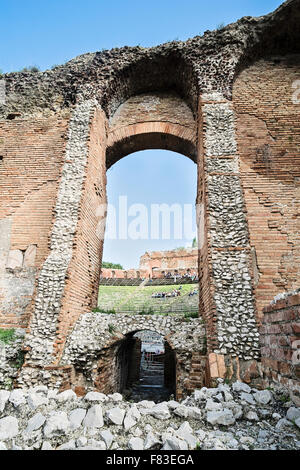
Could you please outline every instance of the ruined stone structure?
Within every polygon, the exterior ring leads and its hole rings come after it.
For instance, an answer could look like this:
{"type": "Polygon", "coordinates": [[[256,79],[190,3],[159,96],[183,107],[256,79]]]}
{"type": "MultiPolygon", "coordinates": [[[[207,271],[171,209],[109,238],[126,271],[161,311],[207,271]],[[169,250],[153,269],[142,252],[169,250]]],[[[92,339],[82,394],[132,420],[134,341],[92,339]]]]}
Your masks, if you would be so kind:
{"type": "Polygon", "coordinates": [[[198,276],[198,248],[184,248],[172,250],[164,251],[147,252],[140,257],[139,269],[129,269],[127,270],[102,268],[101,273],[101,277],[108,278],[122,279],[131,278],[135,279],[140,278],[163,278],[168,274],[173,275],[183,275],[188,274],[191,276],[198,276]]]}
{"type": "Polygon", "coordinates": [[[140,259],[140,263],[139,268],[146,271],[149,277],[162,278],[168,274],[173,275],[183,275],[188,274],[196,276],[198,275],[198,248],[184,248],[166,251],[146,252],[140,259]]]}
{"type": "MultiPolygon", "coordinates": [[[[300,248],[299,229],[300,171],[299,158],[300,136],[300,0],[289,0],[273,13],[261,18],[246,17],[231,25],[184,42],[174,41],[154,48],[130,47],[86,54],[52,70],[37,73],[23,72],[4,75],[7,102],[0,109],[0,327],[26,327],[25,347],[26,357],[18,382],[26,385],[45,381],[45,377],[60,377],[61,384],[73,384],[78,355],[72,338],[90,316],[91,309],[96,306],[102,254],[102,245],[97,228],[105,215],[97,210],[106,200],[106,169],[129,153],[150,148],[168,149],[181,153],[194,161],[198,169],[198,214],[200,316],[204,320],[207,339],[208,377],[223,375],[229,370],[254,370],[252,376],[258,378],[260,353],[259,331],[264,309],[277,293],[299,287],[300,248]]],[[[105,328],[100,315],[92,328],[101,340],[105,328]]],[[[132,332],[141,327],[132,325],[132,332]]]]}
{"type": "Polygon", "coordinates": [[[293,399],[299,407],[300,405],[299,382],[300,378],[300,295],[295,293],[288,295],[283,295],[270,305],[264,309],[264,316],[262,325],[260,329],[262,349],[261,359],[264,376],[264,386],[269,386],[274,382],[283,386],[289,389],[293,396],[293,399]]]}

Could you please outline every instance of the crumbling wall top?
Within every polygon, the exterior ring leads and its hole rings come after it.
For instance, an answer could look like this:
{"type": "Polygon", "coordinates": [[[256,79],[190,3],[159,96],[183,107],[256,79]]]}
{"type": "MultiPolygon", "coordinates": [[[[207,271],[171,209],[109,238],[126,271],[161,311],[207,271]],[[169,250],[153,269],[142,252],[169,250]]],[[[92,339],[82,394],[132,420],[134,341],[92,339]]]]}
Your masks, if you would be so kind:
{"type": "Polygon", "coordinates": [[[21,116],[39,113],[54,113],[73,106],[77,101],[96,98],[109,117],[123,101],[134,95],[151,91],[168,90],[176,91],[190,106],[195,114],[198,94],[203,92],[218,91],[230,100],[233,81],[238,73],[250,62],[268,54],[283,54],[300,51],[300,0],[288,0],[272,13],[258,18],[246,17],[219,30],[207,31],[201,36],[197,36],[184,42],[178,41],[169,42],[153,48],[133,47],[126,47],[81,55],[63,65],[44,72],[19,72],[2,75],[6,82],[6,104],[0,107],[0,119],[6,119],[8,114],[19,112],[21,116]]]}

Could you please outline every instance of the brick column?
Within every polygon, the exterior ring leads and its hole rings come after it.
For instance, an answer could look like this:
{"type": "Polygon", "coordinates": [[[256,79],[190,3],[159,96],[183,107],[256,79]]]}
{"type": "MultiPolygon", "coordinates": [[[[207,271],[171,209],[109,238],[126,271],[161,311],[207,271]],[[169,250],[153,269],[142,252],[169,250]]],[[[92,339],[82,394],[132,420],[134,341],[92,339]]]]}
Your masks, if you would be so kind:
{"type": "MultiPolygon", "coordinates": [[[[202,271],[207,271],[206,288],[210,296],[204,304],[204,314],[207,324],[208,352],[212,354],[215,362],[215,355],[221,356],[217,362],[225,364],[226,357],[237,358],[244,361],[250,361],[259,358],[259,336],[256,319],[256,314],[251,265],[251,257],[246,212],[239,172],[239,160],[235,134],[235,116],[231,103],[223,98],[218,92],[202,95],[200,105],[201,118],[200,127],[200,135],[202,142],[199,157],[203,171],[202,179],[203,183],[202,188],[203,221],[206,239],[202,247],[202,252],[206,251],[206,256],[201,261],[207,265],[202,266],[202,271]]],[[[219,367],[219,375],[225,374],[225,368],[219,367]]]]}
{"type": "MultiPolygon", "coordinates": [[[[43,374],[40,369],[54,364],[57,347],[57,336],[62,324],[66,323],[66,327],[70,327],[78,317],[78,312],[69,311],[72,320],[60,317],[63,306],[71,303],[70,298],[74,298],[74,285],[71,294],[66,288],[69,275],[69,267],[78,251],[78,231],[84,234],[85,230],[81,219],[94,217],[93,206],[89,212],[83,213],[82,206],[83,197],[87,190],[85,182],[91,169],[90,162],[93,156],[90,146],[91,128],[97,106],[96,101],[91,100],[76,105],[73,112],[70,122],[64,162],[57,197],[54,222],[50,238],[50,253],[43,265],[38,280],[36,297],[34,310],[29,327],[29,332],[25,339],[25,346],[28,351],[25,364],[19,378],[19,384],[30,384],[44,380],[43,374]]],[[[76,286],[82,297],[90,295],[91,286],[86,284],[82,287],[76,286]]],[[[80,268],[83,263],[84,257],[77,255],[77,262],[80,268]]],[[[79,313],[82,307],[77,301],[79,313]]],[[[92,271],[93,281],[96,275],[92,271]]],[[[98,192],[97,186],[93,191],[98,192]]]]}

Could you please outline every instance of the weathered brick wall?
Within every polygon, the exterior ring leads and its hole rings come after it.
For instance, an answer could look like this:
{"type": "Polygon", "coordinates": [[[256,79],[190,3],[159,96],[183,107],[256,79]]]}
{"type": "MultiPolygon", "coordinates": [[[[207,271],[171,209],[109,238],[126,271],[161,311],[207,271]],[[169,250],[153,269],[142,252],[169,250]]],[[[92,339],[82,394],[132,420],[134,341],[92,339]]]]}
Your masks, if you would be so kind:
{"type": "Polygon", "coordinates": [[[197,190],[197,211],[196,215],[197,219],[199,255],[198,262],[199,290],[199,316],[204,318],[207,329],[207,346],[209,351],[213,351],[218,345],[217,339],[216,308],[213,299],[213,284],[210,280],[212,276],[212,263],[211,254],[209,248],[209,244],[210,236],[208,228],[207,198],[206,189],[206,183],[204,161],[204,156],[205,152],[203,134],[204,136],[204,125],[202,111],[202,103],[200,99],[198,113],[198,146],[197,150],[198,156],[197,169],[198,173],[197,190]]]}
{"type": "Polygon", "coordinates": [[[96,307],[98,299],[98,289],[103,248],[99,224],[105,216],[106,192],[106,175],[105,160],[106,138],[106,119],[102,111],[96,110],[90,130],[90,135],[88,145],[88,162],[84,179],[77,227],[73,243],[73,255],[68,270],[68,276],[64,292],[64,297],[59,319],[59,329],[56,344],[58,355],[62,350],[68,333],[80,315],[96,307]]]}
{"type": "Polygon", "coordinates": [[[298,287],[300,274],[300,131],[300,104],[294,104],[292,98],[295,90],[292,86],[295,81],[300,79],[300,55],[291,55],[284,57],[275,57],[259,61],[242,72],[236,80],[233,90],[233,101],[237,117],[237,137],[240,156],[240,171],[247,211],[256,287],[256,297],[259,319],[262,320],[262,310],[278,293],[298,287]]]}
{"type": "Polygon", "coordinates": [[[107,168],[124,156],[135,151],[152,148],[170,149],[183,154],[199,164],[198,204],[202,207],[198,215],[200,248],[200,311],[205,314],[208,336],[208,352],[224,363],[233,357],[247,362],[258,359],[259,351],[257,321],[262,318],[262,308],[279,292],[297,287],[299,275],[299,105],[292,103],[293,83],[299,79],[299,56],[288,54],[299,51],[299,0],[292,0],[267,17],[260,19],[245,18],[234,24],[183,43],[173,42],[153,49],[127,48],[86,55],[53,70],[39,73],[5,74],[7,96],[5,106],[0,106],[3,133],[0,137],[0,170],[13,163],[1,176],[3,197],[0,215],[0,288],[1,313],[6,325],[19,323],[25,327],[31,309],[30,327],[25,339],[27,368],[23,377],[25,384],[38,379],[40,372],[37,368],[59,363],[65,340],[78,317],[96,304],[102,245],[96,234],[98,205],[105,200],[105,151],[107,168]],[[261,57],[263,50],[278,54],[275,59],[261,60],[238,74],[254,57],[261,57]],[[67,108],[73,110],[68,124],[68,112],[62,116],[67,108]],[[179,96],[170,95],[169,90],[176,90],[179,96]],[[34,309],[30,305],[30,299],[35,297],[34,309]],[[196,121],[199,97],[198,132],[196,121]],[[106,129],[106,116],[110,121],[110,128],[106,129]],[[233,102],[231,96],[234,76],[233,102]],[[8,254],[10,267],[7,271],[8,254]]]}
{"type": "Polygon", "coordinates": [[[141,270],[147,270],[150,275],[156,277],[163,277],[163,273],[171,272],[173,275],[176,270],[184,275],[188,268],[192,274],[197,274],[198,268],[198,249],[191,249],[181,249],[165,251],[146,252],[140,259],[140,264],[139,266],[141,270]]]}
{"type": "Polygon", "coordinates": [[[261,329],[260,327],[261,343],[261,359],[265,385],[269,385],[274,382],[282,385],[293,391],[297,398],[300,405],[300,294],[288,296],[275,302],[264,308],[264,314],[261,329]]]}
{"type": "Polygon", "coordinates": [[[53,211],[55,204],[66,139],[66,131],[68,124],[68,118],[65,112],[64,116],[40,117],[24,119],[20,118],[0,122],[0,154],[2,158],[0,162],[0,219],[1,223],[0,232],[0,326],[21,326],[26,327],[32,310],[32,298],[36,276],[49,251],[49,236],[53,220],[53,211]],[[10,251],[15,261],[12,265],[8,264],[10,251]],[[30,251],[30,258],[23,256],[30,251]]]}
{"type": "Polygon", "coordinates": [[[133,96],[123,103],[119,107],[109,121],[109,131],[107,143],[107,148],[106,163],[108,168],[123,157],[131,153],[147,149],[163,149],[172,150],[187,156],[191,159],[196,162],[196,124],[192,111],[184,100],[175,94],[157,92],[133,96]]]}
{"type": "Polygon", "coordinates": [[[113,132],[119,128],[132,125],[143,122],[153,122],[158,121],[178,124],[195,130],[195,123],[193,114],[190,108],[180,97],[175,94],[158,92],[137,95],[131,97],[124,103],[120,105],[110,120],[110,131],[113,132]]]}

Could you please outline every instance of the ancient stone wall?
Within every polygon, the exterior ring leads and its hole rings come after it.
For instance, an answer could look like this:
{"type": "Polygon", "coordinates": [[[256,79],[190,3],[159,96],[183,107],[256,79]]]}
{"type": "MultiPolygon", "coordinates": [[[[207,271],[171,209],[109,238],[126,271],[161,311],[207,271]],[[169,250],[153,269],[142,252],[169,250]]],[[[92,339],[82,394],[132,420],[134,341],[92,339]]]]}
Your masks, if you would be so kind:
{"type": "Polygon", "coordinates": [[[0,326],[21,326],[26,327],[32,310],[32,302],[35,285],[36,276],[49,252],[49,235],[53,221],[53,212],[57,195],[58,183],[61,172],[62,162],[68,123],[68,112],[54,117],[32,117],[26,120],[17,117],[13,120],[0,121],[0,192],[1,196],[0,201],[0,326]]]}
{"type": "Polygon", "coordinates": [[[89,130],[95,103],[89,102],[77,106],[71,120],[68,135],[69,139],[67,144],[64,163],[55,208],[55,217],[50,240],[50,253],[43,265],[38,280],[34,310],[30,323],[30,332],[25,342],[30,351],[30,362],[41,364],[52,364],[58,322],[58,318],[61,308],[67,272],[72,256],[74,235],[78,221],[78,217],[81,198],[81,192],[87,163],[89,130]]]}
{"type": "Polygon", "coordinates": [[[101,276],[104,278],[113,278],[118,279],[135,278],[164,278],[166,274],[176,274],[183,275],[188,274],[196,276],[198,275],[198,248],[174,249],[173,250],[163,251],[147,252],[140,257],[139,269],[129,269],[125,270],[108,268],[101,268],[101,276]]]}
{"type": "Polygon", "coordinates": [[[188,272],[191,274],[198,275],[198,248],[190,248],[183,249],[183,248],[175,250],[148,252],[141,256],[139,266],[140,270],[145,270],[149,273],[151,277],[163,277],[166,273],[177,274],[185,274],[188,272]]]}
{"type": "Polygon", "coordinates": [[[119,349],[126,335],[138,331],[149,330],[154,331],[164,336],[176,357],[176,396],[181,397],[190,392],[193,388],[191,384],[202,386],[206,383],[205,370],[206,361],[205,354],[205,331],[202,320],[192,319],[188,321],[181,315],[175,315],[171,317],[156,315],[128,315],[116,314],[108,315],[97,313],[91,313],[81,316],[67,342],[61,364],[72,364],[75,370],[80,370],[85,377],[85,389],[101,388],[101,390],[119,391],[117,378],[120,374],[116,370],[120,365],[120,361],[116,361],[119,349]],[[201,362],[201,371],[196,369],[201,362]],[[101,358],[101,366],[99,366],[99,358],[101,358]],[[198,363],[195,357],[198,353],[198,363]],[[101,380],[99,380],[99,371],[101,375],[101,380]]]}
{"type": "Polygon", "coordinates": [[[293,101],[294,91],[293,84],[300,79],[300,55],[281,56],[277,55],[257,62],[245,70],[237,77],[233,89],[233,102],[237,117],[237,139],[240,157],[240,173],[247,212],[253,269],[255,273],[255,290],[259,320],[262,320],[262,309],[271,302],[274,296],[283,291],[299,287],[300,269],[300,231],[299,212],[300,190],[300,103],[293,101]]]}
{"type": "Polygon", "coordinates": [[[257,329],[255,300],[253,295],[252,274],[250,267],[250,252],[248,227],[245,215],[246,211],[238,167],[238,156],[235,134],[235,115],[230,102],[225,101],[222,96],[214,93],[202,95],[203,145],[202,154],[205,179],[203,186],[202,202],[206,211],[206,220],[208,237],[207,248],[202,247],[209,255],[207,262],[210,271],[207,281],[211,289],[209,303],[205,309],[204,316],[209,325],[207,330],[208,350],[217,354],[239,357],[244,360],[259,359],[259,335],[257,329]]]}
{"type": "Polygon", "coordinates": [[[288,295],[282,295],[268,306],[264,308],[264,314],[260,330],[261,344],[261,357],[264,380],[264,385],[269,386],[276,383],[291,391],[294,400],[300,405],[300,297],[299,293],[292,294],[288,295]]]}
{"type": "MultiPolygon", "coordinates": [[[[106,202],[104,170],[129,153],[148,148],[171,149],[189,157],[198,165],[197,215],[199,238],[200,311],[206,323],[208,353],[218,366],[218,373],[234,364],[253,364],[259,357],[258,330],[263,308],[278,292],[298,287],[299,278],[299,102],[292,99],[295,84],[299,81],[300,0],[288,0],[274,12],[262,18],[243,18],[236,23],[184,42],[176,41],[153,48],[125,48],[84,55],[50,71],[35,73],[15,73],[3,75],[6,86],[6,103],[0,106],[0,191],[0,325],[30,326],[25,341],[26,361],[19,379],[20,384],[48,380],[51,386],[71,383],[73,370],[65,343],[73,328],[96,304],[103,244],[96,230],[103,217],[97,210],[106,202]]],[[[187,364],[198,363],[197,350],[191,349],[187,364]]],[[[184,389],[183,382],[189,379],[189,368],[178,381],[178,387],[184,389]]],[[[185,351],[180,359],[185,362],[185,351]]]]}

